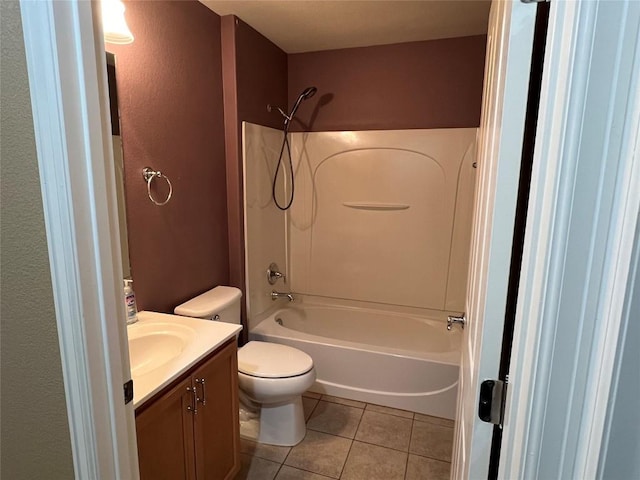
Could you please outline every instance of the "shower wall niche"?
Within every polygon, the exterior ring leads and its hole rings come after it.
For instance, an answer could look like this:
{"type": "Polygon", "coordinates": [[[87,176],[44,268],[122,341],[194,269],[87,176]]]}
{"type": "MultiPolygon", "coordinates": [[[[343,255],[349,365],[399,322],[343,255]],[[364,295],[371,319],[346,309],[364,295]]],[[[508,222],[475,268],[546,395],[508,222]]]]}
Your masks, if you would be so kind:
{"type": "Polygon", "coordinates": [[[279,131],[245,123],[245,173],[247,270],[250,317],[268,307],[263,300],[269,292],[255,284],[267,283],[258,277],[270,262],[286,257],[287,288],[300,294],[443,311],[463,311],[464,307],[475,178],[475,128],[294,133],[290,136],[295,175],[295,198],[292,208],[285,214],[276,209],[270,197],[272,180],[282,135],[279,131]],[[265,249],[274,251],[270,258],[265,249]],[[265,242],[259,247],[253,242],[265,242]]]}

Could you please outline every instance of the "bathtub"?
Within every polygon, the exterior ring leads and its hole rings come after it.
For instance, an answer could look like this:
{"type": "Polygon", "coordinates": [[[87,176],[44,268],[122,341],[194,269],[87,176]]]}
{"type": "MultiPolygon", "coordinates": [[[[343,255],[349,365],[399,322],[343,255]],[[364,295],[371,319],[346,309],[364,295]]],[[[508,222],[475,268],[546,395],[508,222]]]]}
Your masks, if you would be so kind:
{"type": "Polygon", "coordinates": [[[454,418],[456,407],[461,335],[458,331],[448,332],[445,320],[368,308],[310,304],[292,305],[267,314],[250,332],[249,339],[281,343],[298,348],[312,356],[317,373],[317,379],[311,391],[450,419],[454,418]]]}

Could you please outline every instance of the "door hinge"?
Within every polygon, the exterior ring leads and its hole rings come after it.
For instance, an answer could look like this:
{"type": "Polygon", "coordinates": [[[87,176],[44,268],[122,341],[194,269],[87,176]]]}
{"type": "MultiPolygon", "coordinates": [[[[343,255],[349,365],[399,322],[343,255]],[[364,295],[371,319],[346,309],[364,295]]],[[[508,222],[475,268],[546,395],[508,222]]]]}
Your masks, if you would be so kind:
{"type": "Polygon", "coordinates": [[[481,383],[478,410],[478,415],[481,420],[485,422],[494,424],[502,427],[504,419],[504,414],[508,379],[504,381],[498,380],[486,380],[481,383]]]}
{"type": "Polygon", "coordinates": [[[131,402],[134,399],[133,381],[131,378],[130,380],[123,384],[125,405],[131,402]]]}

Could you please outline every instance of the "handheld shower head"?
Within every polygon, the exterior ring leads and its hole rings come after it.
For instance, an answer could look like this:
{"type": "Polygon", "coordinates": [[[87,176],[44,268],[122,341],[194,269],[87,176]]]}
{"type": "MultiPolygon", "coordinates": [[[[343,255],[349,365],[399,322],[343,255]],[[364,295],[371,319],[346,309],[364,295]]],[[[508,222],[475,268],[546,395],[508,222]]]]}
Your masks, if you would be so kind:
{"type": "Polygon", "coordinates": [[[267,109],[270,113],[274,108],[278,110],[281,115],[285,118],[284,124],[286,128],[289,123],[293,118],[298,108],[302,101],[310,98],[316,94],[317,90],[316,86],[311,86],[302,91],[296,100],[292,109],[289,114],[285,113],[281,108],[272,106],[271,104],[267,104],[267,109]]]}
{"type": "MultiPolygon", "coordinates": [[[[295,113],[302,101],[312,97],[318,91],[315,86],[305,88],[298,97],[290,113],[286,114],[281,108],[275,107],[284,118],[283,140],[277,165],[272,184],[272,198],[277,208],[283,211],[288,210],[291,206],[294,198],[295,186],[295,179],[292,161],[291,150],[288,139],[288,134],[289,124],[294,117],[295,113]],[[286,148],[288,156],[288,167],[290,178],[290,184],[291,192],[287,203],[283,207],[279,202],[276,196],[276,181],[278,177],[278,173],[283,162],[283,154],[286,148]]],[[[273,106],[267,105],[268,111],[272,111],[273,106]]]]}
{"type": "Polygon", "coordinates": [[[311,86],[302,91],[298,97],[289,115],[286,115],[285,124],[286,126],[294,117],[295,113],[302,101],[310,98],[316,94],[317,90],[316,86],[311,86]]]}
{"type": "Polygon", "coordinates": [[[304,98],[302,99],[307,99],[312,97],[313,96],[314,96],[317,91],[317,88],[314,86],[312,86],[307,88],[299,95],[304,98]]]}

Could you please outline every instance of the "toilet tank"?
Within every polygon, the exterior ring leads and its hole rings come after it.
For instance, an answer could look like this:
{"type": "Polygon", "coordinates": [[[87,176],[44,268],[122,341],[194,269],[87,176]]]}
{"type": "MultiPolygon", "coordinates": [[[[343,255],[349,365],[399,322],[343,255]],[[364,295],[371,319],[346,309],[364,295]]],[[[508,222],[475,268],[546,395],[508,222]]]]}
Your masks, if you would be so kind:
{"type": "Polygon", "coordinates": [[[241,299],[242,293],[238,288],[225,286],[218,286],[178,306],[174,309],[174,313],[178,315],[199,318],[203,318],[237,324],[241,324],[241,299]]]}

